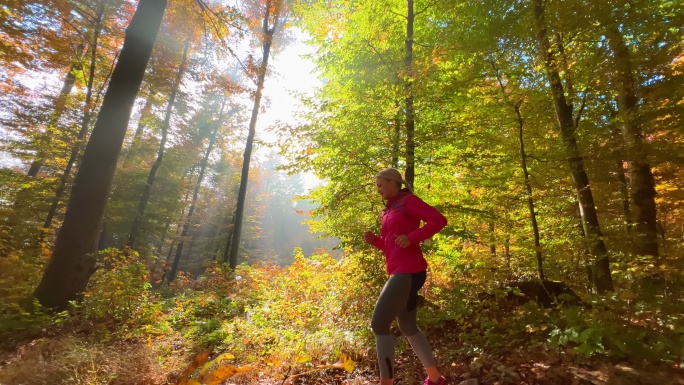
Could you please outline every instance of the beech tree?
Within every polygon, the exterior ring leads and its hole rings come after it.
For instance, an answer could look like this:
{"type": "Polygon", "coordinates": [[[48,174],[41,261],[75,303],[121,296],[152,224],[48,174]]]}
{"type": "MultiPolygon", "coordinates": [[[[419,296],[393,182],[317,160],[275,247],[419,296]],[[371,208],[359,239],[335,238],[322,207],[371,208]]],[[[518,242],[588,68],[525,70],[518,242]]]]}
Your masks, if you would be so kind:
{"type": "Polygon", "coordinates": [[[219,260],[231,265],[268,259],[287,264],[290,249],[310,241],[293,227],[281,228],[277,224],[312,214],[311,231],[341,239],[340,247],[373,259],[361,236],[364,229],[378,230],[383,205],[372,179],[380,168],[394,166],[405,172],[422,198],[440,209],[451,223],[424,248],[459,273],[479,274],[482,281],[497,287],[516,279],[564,280],[581,290],[604,292],[629,285],[645,292],[645,283],[671,274],[682,226],[682,98],[684,94],[682,4],[669,1],[577,0],[512,2],[507,0],[438,2],[426,0],[312,0],[305,3],[251,0],[232,5],[182,0],[169,3],[134,103],[124,113],[134,123],[124,137],[116,120],[110,132],[98,111],[136,2],[116,0],[32,0],[6,3],[0,12],[0,65],[0,128],[6,139],[0,148],[7,161],[0,173],[1,255],[39,269],[54,254],[36,296],[67,298],[76,298],[92,268],[101,198],[107,196],[101,238],[108,248],[135,248],[128,256],[153,268],[156,284],[161,273],[154,261],[167,261],[165,273],[198,275],[219,260]],[[294,211],[288,198],[279,192],[294,189],[287,178],[256,157],[259,113],[266,106],[261,94],[274,69],[270,57],[281,45],[285,23],[294,22],[309,35],[317,74],[323,80],[314,94],[270,102],[277,104],[303,103],[305,113],[275,126],[288,173],[313,172],[323,182],[306,195],[305,215],[294,211]],[[220,128],[216,126],[222,98],[234,109],[220,128]],[[97,131],[87,157],[81,158],[83,147],[97,115],[97,131]],[[52,203],[53,209],[40,247],[34,242],[52,203]],[[105,130],[112,135],[108,147],[97,147],[105,130]],[[247,108],[240,102],[247,89],[252,98],[247,108]],[[244,59],[247,39],[256,53],[244,59]],[[106,181],[112,163],[117,163],[113,179],[106,181]],[[54,232],[64,221],[53,251],[54,232]],[[64,200],[71,202],[65,218],[64,200]]]}
{"type": "Polygon", "coordinates": [[[590,262],[591,281],[599,292],[605,292],[613,289],[609,263],[609,259],[599,222],[593,195],[585,168],[584,161],[578,146],[575,134],[576,128],[575,113],[581,114],[581,110],[575,112],[571,103],[567,100],[563,83],[560,74],[559,55],[558,51],[562,49],[560,41],[555,47],[551,45],[548,27],[545,14],[546,10],[542,0],[534,0],[534,13],[536,25],[538,30],[537,41],[540,59],[544,66],[548,77],[562,139],[577,194],[584,231],[594,260],[590,262]]]}
{"type": "Polygon", "coordinates": [[[199,166],[199,172],[192,196],[189,206],[187,216],[183,222],[182,229],[179,236],[180,240],[177,245],[175,255],[168,278],[168,282],[174,280],[177,272],[183,249],[185,243],[185,239],[188,233],[198,200],[200,189],[202,185],[210,157],[214,148],[219,130],[223,124],[226,105],[226,101],[224,96],[216,121],[212,123],[213,127],[209,142],[199,166]]]}
{"type": "Polygon", "coordinates": [[[250,63],[254,78],[253,78],[256,88],[253,94],[253,105],[243,159],[240,187],[238,194],[230,252],[229,256],[230,266],[234,268],[237,264],[239,254],[246,196],[254,138],[256,133],[256,125],[261,104],[263,90],[268,68],[268,62],[275,39],[285,27],[288,15],[288,3],[284,0],[262,0],[249,4],[247,9],[248,17],[257,39],[261,46],[262,54],[261,58],[255,60],[250,57],[250,63]]]}
{"type": "Polygon", "coordinates": [[[83,292],[92,273],[95,262],[94,252],[101,221],[115,168],[134,102],[138,92],[166,6],[166,0],[141,0],[128,28],[119,60],[112,74],[112,79],[103,100],[102,107],[87,145],[71,193],[64,221],[58,235],[51,259],[35,292],[36,298],[46,307],[64,309],[70,301],[75,299],[83,292]]]}
{"type": "Polygon", "coordinates": [[[162,124],[162,134],[159,146],[157,157],[149,172],[143,193],[140,199],[137,212],[128,239],[128,246],[134,247],[140,227],[141,220],[150,197],[151,192],[157,171],[162,163],[166,146],[172,111],[174,107],[175,100],[187,67],[188,52],[190,47],[190,42],[186,41],[183,51],[181,64],[180,64],[176,78],[176,82],[171,92],[167,106],[165,117],[162,124]]]}
{"type": "MultiPolygon", "coordinates": [[[[625,241],[623,212],[634,204],[625,204],[616,185],[615,131],[620,129],[618,111],[613,106],[612,68],[604,67],[613,57],[605,36],[596,27],[601,10],[619,6],[619,1],[604,5],[584,1],[556,3],[494,1],[486,4],[464,0],[456,4],[416,2],[412,88],[416,112],[415,182],[426,187],[420,194],[441,203],[455,228],[444,229],[455,246],[476,243],[477,257],[498,266],[497,244],[506,250],[504,259],[514,275],[527,273],[533,260],[539,269],[542,247],[553,265],[574,276],[586,275],[578,266],[588,266],[592,272],[588,284],[601,293],[612,289],[608,244],[618,256],[630,247],[625,241]],[[499,83],[490,63],[498,63],[504,75],[499,83]],[[582,206],[582,220],[577,219],[575,203],[582,206]],[[593,10],[582,15],[572,11],[579,7],[593,10]],[[532,224],[536,217],[537,226],[519,226],[521,219],[532,224]],[[524,122],[524,141],[520,140],[520,122],[524,122]],[[583,223],[583,232],[577,232],[577,223],[583,223]],[[528,204],[537,197],[542,204],[528,204]],[[593,254],[585,255],[586,243],[593,254]],[[528,164],[520,165],[521,155],[528,164]]],[[[314,57],[326,82],[314,98],[302,99],[315,111],[307,115],[307,123],[287,128],[298,146],[288,145],[293,139],[282,140],[290,171],[311,170],[328,183],[309,195],[319,203],[317,228],[341,237],[345,244],[360,245],[357,234],[374,221],[373,193],[367,184],[372,171],[391,164],[408,169],[408,164],[397,156],[397,118],[409,110],[401,101],[406,89],[396,77],[396,68],[404,68],[406,35],[405,1],[357,2],[353,5],[341,2],[310,2],[300,12],[304,26],[319,49],[314,57]]],[[[664,62],[651,59],[636,73],[662,73],[655,68],[665,68],[666,52],[677,52],[675,40],[669,38],[674,12],[666,5],[656,10],[639,1],[630,8],[630,16],[620,28],[636,32],[634,42],[657,40],[661,46],[643,44],[664,62]],[[658,21],[660,35],[646,19],[658,21]]],[[[653,116],[671,116],[663,109],[653,106],[653,116]]],[[[640,85],[666,76],[656,75],[638,80],[640,85]]],[[[447,242],[439,244],[449,251],[447,242]]]]}

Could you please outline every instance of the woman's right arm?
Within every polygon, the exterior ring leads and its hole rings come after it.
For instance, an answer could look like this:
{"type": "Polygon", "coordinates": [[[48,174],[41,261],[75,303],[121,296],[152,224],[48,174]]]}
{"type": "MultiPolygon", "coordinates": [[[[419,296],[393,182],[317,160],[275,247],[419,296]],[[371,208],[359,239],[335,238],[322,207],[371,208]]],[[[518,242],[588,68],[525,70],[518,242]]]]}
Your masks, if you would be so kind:
{"type": "Polygon", "coordinates": [[[370,231],[365,231],[364,234],[364,238],[365,242],[381,250],[384,250],[384,242],[383,238],[376,235],[370,231]]]}

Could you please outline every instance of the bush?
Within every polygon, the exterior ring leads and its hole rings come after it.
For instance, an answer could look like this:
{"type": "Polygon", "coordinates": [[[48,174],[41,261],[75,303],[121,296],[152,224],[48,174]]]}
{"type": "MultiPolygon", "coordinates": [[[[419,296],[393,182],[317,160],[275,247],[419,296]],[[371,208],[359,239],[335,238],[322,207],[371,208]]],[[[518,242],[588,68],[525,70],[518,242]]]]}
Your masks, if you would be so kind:
{"type": "Polygon", "coordinates": [[[10,347],[27,335],[35,334],[47,326],[62,319],[62,315],[53,316],[48,313],[38,304],[33,299],[33,291],[40,280],[42,268],[42,264],[26,261],[33,258],[26,258],[16,253],[11,253],[4,257],[0,258],[0,335],[1,347],[5,348],[10,347]]]}
{"type": "Polygon", "coordinates": [[[256,268],[242,267],[237,271],[235,291],[248,298],[255,298],[254,302],[245,305],[245,315],[223,325],[226,349],[236,355],[246,357],[249,362],[266,356],[281,362],[304,354],[319,358],[334,356],[343,351],[359,351],[362,344],[365,348],[372,301],[368,301],[368,291],[380,290],[359,278],[364,275],[358,265],[360,256],[351,256],[339,261],[324,253],[306,258],[299,252],[293,264],[285,268],[269,265],[256,268]]]}
{"type": "Polygon", "coordinates": [[[143,319],[149,315],[153,308],[154,296],[150,289],[149,272],[144,263],[139,260],[137,253],[130,250],[106,249],[101,252],[102,266],[91,277],[83,298],[81,306],[85,318],[89,320],[125,321],[135,318],[143,319]]]}

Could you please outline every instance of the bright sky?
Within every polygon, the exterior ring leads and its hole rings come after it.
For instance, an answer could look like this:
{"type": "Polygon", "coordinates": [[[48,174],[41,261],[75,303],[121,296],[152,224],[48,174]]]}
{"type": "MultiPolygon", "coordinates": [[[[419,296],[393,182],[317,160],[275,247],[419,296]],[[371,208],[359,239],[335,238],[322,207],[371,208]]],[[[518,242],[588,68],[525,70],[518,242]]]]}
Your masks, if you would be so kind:
{"type": "Polygon", "coordinates": [[[270,100],[265,113],[260,114],[258,123],[259,131],[263,133],[263,129],[279,120],[286,121],[293,117],[295,112],[301,110],[296,100],[289,94],[293,91],[311,94],[321,83],[314,73],[315,64],[302,56],[312,53],[314,48],[304,44],[305,35],[296,33],[298,40],[287,46],[281,51],[273,55],[269,60],[269,68],[272,72],[267,76],[263,94],[270,100]]]}
{"type": "MultiPolygon", "coordinates": [[[[265,106],[265,112],[259,114],[257,125],[257,137],[269,143],[275,142],[275,138],[266,132],[267,128],[279,121],[284,122],[293,122],[297,112],[304,109],[290,93],[295,92],[312,94],[316,88],[323,83],[314,74],[314,63],[302,57],[302,56],[313,52],[314,48],[304,44],[306,37],[303,33],[297,32],[293,34],[296,40],[277,53],[271,56],[269,63],[269,68],[272,72],[266,79],[263,94],[265,98],[262,102],[262,110],[265,106]]],[[[0,167],[18,166],[18,162],[5,154],[0,152],[0,167]]],[[[305,188],[311,188],[320,181],[312,175],[305,175],[305,188]]],[[[257,156],[268,152],[268,148],[256,148],[257,156]]],[[[0,139],[4,139],[7,134],[4,130],[0,130],[0,139]]],[[[251,111],[251,100],[248,105],[251,111]]]]}
{"type": "MultiPolygon", "coordinates": [[[[259,138],[270,143],[276,139],[265,132],[267,128],[278,122],[292,122],[296,120],[295,116],[297,112],[303,110],[297,99],[290,94],[294,92],[311,94],[323,83],[314,75],[315,64],[301,56],[314,52],[315,48],[303,44],[305,37],[302,33],[296,33],[297,40],[269,59],[269,69],[274,72],[266,77],[263,94],[268,100],[264,113],[259,114],[257,125],[257,134],[259,138]]],[[[312,187],[319,182],[313,175],[305,175],[304,182],[307,189],[312,187]]]]}

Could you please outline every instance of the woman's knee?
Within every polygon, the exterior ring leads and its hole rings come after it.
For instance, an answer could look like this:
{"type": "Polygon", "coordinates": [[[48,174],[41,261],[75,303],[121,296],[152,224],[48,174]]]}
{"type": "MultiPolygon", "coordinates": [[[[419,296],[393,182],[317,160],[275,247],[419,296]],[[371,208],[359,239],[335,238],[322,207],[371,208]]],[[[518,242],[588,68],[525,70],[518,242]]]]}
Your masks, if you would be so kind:
{"type": "Polygon", "coordinates": [[[388,323],[388,321],[382,317],[376,317],[374,316],[371,321],[371,329],[375,335],[386,335],[390,334],[391,319],[388,323]]]}
{"type": "Polygon", "coordinates": [[[403,335],[407,336],[411,336],[415,334],[420,330],[415,319],[415,315],[413,316],[407,315],[407,317],[398,317],[397,322],[398,320],[398,326],[403,335]]]}

